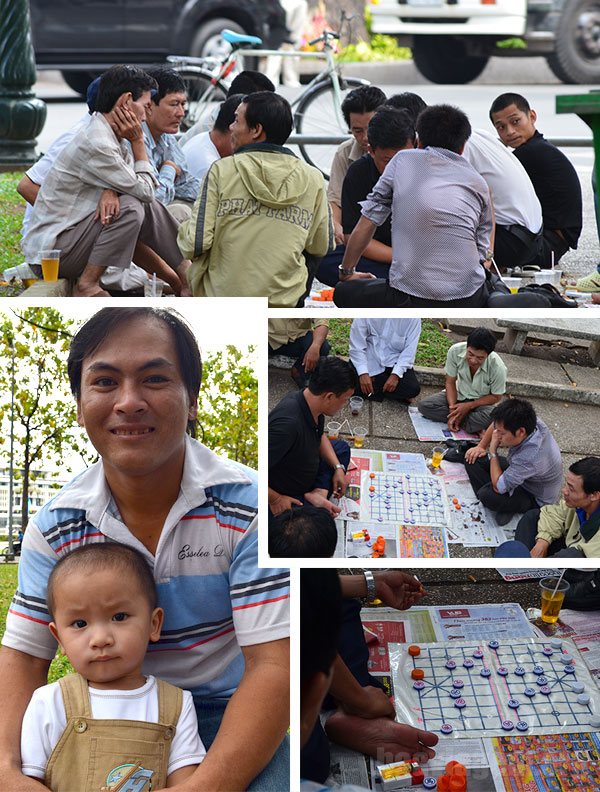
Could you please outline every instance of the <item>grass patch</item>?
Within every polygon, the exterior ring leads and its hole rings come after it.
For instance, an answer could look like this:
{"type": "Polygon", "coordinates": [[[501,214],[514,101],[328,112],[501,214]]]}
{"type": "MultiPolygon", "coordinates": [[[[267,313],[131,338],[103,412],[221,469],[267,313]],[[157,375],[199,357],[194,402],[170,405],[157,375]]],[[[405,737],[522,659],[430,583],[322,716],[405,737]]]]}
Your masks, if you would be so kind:
{"type": "MultiPolygon", "coordinates": [[[[421,332],[415,360],[416,366],[443,367],[445,363],[447,351],[453,343],[442,329],[440,323],[433,320],[423,319],[421,332]]],[[[348,358],[351,319],[330,319],[328,339],[331,347],[331,354],[348,358]]]]}
{"type": "MultiPolygon", "coordinates": [[[[6,617],[8,609],[17,586],[18,564],[4,564],[0,569],[0,637],[4,634],[6,622],[6,617]]],[[[73,669],[67,658],[58,653],[52,662],[49,670],[48,681],[53,682],[73,671],[73,669]]]]}
{"type": "MultiPolygon", "coordinates": [[[[0,249],[0,273],[6,269],[23,262],[23,257],[20,249],[21,229],[25,206],[23,200],[16,191],[16,187],[22,176],[22,172],[0,173],[0,238],[2,242],[0,249]]],[[[14,296],[22,291],[23,287],[19,280],[10,285],[0,279],[0,296],[14,296]]]]}

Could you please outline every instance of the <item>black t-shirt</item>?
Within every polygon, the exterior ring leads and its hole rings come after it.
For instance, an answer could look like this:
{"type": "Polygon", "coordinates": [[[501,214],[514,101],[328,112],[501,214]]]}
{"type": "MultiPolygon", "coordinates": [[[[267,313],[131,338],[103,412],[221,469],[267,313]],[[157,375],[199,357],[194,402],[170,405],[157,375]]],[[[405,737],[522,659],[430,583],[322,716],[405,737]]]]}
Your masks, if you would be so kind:
{"type": "MultiPolygon", "coordinates": [[[[380,175],[371,156],[367,154],[351,164],[344,179],[342,190],[342,226],[345,234],[351,234],[361,216],[361,210],[360,201],[364,201],[379,179],[380,175]]],[[[391,247],[391,215],[382,225],[376,228],[373,238],[381,243],[391,247]]]]}
{"type": "Polygon", "coordinates": [[[570,247],[575,249],[582,229],[582,193],[578,176],[573,166],[563,153],[536,131],[528,141],[517,148],[513,152],[528,173],[541,205],[544,228],[550,230],[561,230],[570,247]]]}
{"type": "Polygon", "coordinates": [[[324,424],[324,416],[319,416],[317,424],[315,423],[302,391],[286,395],[269,415],[269,478],[268,485],[278,493],[298,498],[313,488],[320,461],[320,447],[324,424]]]}

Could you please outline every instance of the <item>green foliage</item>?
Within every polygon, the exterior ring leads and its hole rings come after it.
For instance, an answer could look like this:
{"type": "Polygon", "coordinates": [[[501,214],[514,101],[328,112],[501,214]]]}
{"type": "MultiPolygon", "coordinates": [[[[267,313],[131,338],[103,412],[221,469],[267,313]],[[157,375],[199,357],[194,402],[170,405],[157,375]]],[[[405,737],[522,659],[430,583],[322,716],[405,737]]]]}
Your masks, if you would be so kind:
{"type": "Polygon", "coordinates": [[[35,475],[35,471],[43,467],[47,470],[49,461],[62,473],[72,471],[65,461],[70,453],[80,453],[86,462],[88,452],[76,430],[76,408],[67,383],[66,362],[73,321],[64,319],[57,310],[49,308],[26,308],[11,313],[0,314],[0,356],[3,362],[0,373],[0,458],[7,467],[9,457],[11,382],[11,342],[14,348],[15,367],[14,432],[15,444],[14,469],[22,490],[23,511],[21,517],[21,527],[27,524],[29,486],[35,475]]]}
{"type": "Polygon", "coordinates": [[[228,344],[224,352],[208,355],[203,362],[203,386],[200,394],[198,423],[202,428],[199,437],[209,448],[230,458],[256,469],[258,465],[258,439],[257,435],[258,415],[258,387],[252,364],[255,358],[255,349],[251,345],[246,351],[242,351],[228,344]]]}
{"type": "Polygon", "coordinates": [[[65,655],[59,650],[51,663],[48,675],[48,683],[54,682],[68,674],[74,672],[74,670],[71,664],[65,655]]]}
{"type": "Polygon", "coordinates": [[[411,56],[411,52],[409,48],[403,47],[399,47],[394,37],[381,34],[376,34],[371,37],[369,42],[361,41],[356,44],[350,44],[343,48],[337,56],[338,62],[381,62],[399,60],[408,60],[411,56]]]}
{"type": "MultiPolygon", "coordinates": [[[[25,205],[23,200],[16,191],[16,186],[24,174],[15,172],[0,174],[0,238],[3,242],[0,246],[0,272],[9,267],[14,266],[24,261],[20,249],[20,233],[25,205]]],[[[0,297],[14,294],[14,287],[0,286],[0,297]]],[[[22,290],[19,283],[18,291],[22,290]]]]}
{"type": "MultiPolygon", "coordinates": [[[[416,365],[425,366],[434,366],[442,367],[445,363],[447,351],[452,343],[443,330],[440,324],[434,320],[423,319],[420,337],[415,360],[416,365]]],[[[331,348],[331,354],[348,357],[348,347],[350,328],[352,320],[348,319],[330,319],[328,338],[331,348]]]]}

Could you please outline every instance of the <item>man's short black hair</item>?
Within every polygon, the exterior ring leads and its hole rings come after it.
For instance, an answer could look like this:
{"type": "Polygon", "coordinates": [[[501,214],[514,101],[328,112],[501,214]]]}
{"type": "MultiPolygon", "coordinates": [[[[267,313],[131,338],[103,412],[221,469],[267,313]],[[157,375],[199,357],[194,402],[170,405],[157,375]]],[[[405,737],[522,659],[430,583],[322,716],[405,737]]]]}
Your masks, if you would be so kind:
{"type": "Polygon", "coordinates": [[[517,93],[509,92],[500,95],[494,100],[490,108],[489,115],[490,119],[493,122],[492,114],[499,112],[514,104],[517,108],[519,110],[527,114],[532,110],[529,103],[525,97],[517,93]]]}
{"type": "Polygon", "coordinates": [[[341,590],[337,571],[333,569],[325,569],[301,568],[300,574],[300,682],[306,682],[318,672],[328,675],[337,654],[342,615],[342,601],[341,590]]]}
{"type": "Polygon", "coordinates": [[[410,114],[414,123],[419,115],[427,106],[426,102],[422,98],[421,96],[411,92],[402,92],[404,93],[395,94],[386,100],[385,104],[396,108],[397,109],[406,109],[410,114]]]}
{"type": "Polygon", "coordinates": [[[325,509],[307,504],[301,507],[295,507],[278,515],[269,515],[268,549],[269,555],[273,558],[321,558],[332,557],[337,543],[337,530],[335,521],[332,515],[325,509]]]}
{"type": "Polygon", "coordinates": [[[156,81],[145,71],[138,66],[115,65],[102,74],[98,91],[95,108],[96,112],[105,113],[110,112],[121,95],[130,92],[134,101],[138,100],[144,92],[157,88],[156,81]]]}
{"type": "Polygon", "coordinates": [[[504,429],[514,434],[521,428],[524,428],[527,436],[531,435],[536,427],[537,417],[532,404],[527,400],[515,398],[507,398],[495,407],[491,414],[491,419],[494,423],[499,422],[503,425],[504,429]]]}
{"type": "Polygon", "coordinates": [[[320,358],[310,375],[308,386],[309,392],[314,395],[321,395],[332,391],[337,397],[350,390],[355,390],[358,385],[358,378],[354,366],[349,362],[334,356],[327,356],[320,358]]]}
{"type": "Polygon", "coordinates": [[[471,126],[466,114],[458,108],[447,104],[431,105],[421,112],[416,123],[416,128],[420,143],[424,147],[430,146],[447,149],[455,153],[460,153],[471,133],[471,126]]]}
{"type": "Polygon", "coordinates": [[[234,77],[227,94],[228,98],[234,94],[241,94],[246,95],[261,91],[275,92],[276,88],[272,81],[265,75],[260,72],[249,70],[244,70],[234,77]]]}
{"type": "Polygon", "coordinates": [[[53,568],[48,579],[47,592],[47,607],[51,616],[55,619],[56,590],[62,578],[76,571],[86,572],[91,576],[103,569],[110,569],[122,571],[124,577],[137,579],[141,591],[152,609],[157,608],[157,595],[155,583],[151,569],[143,555],[136,549],[129,546],[112,542],[102,542],[82,546],[68,553],[60,558],[53,568]]]}
{"type": "Polygon", "coordinates": [[[467,346],[477,350],[483,350],[489,355],[495,348],[497,341],[496,337],[491,331],[484,327],[476,327],[467,335],[467,346]]]}
{"type": "Polygon", "coordinates": [[[374,112],[378,107],[386,102],[386,95],[381,89],[372,85],[367,86],[362,86],[349,92],[343,101],[341,107],[347,125],[350,129],[350,113],[360,114],[374,112]]]}
{"type": "Polygon", "coordinates": [[[163,98],[170,93],[181,93],[187,95],[186,86],[179,72],[166,66],[152,66],[145,71],[156,81],[158,88],[157,92],[152,95],[152,100],[154,104],[158,105],[163,98]]]}
{"type": "Polygon", "coordinates": [[[596,492],[600,492],[600,458],[591,456],[582,459],[575,462],[569,467],[569,471],[575,475],[580,476],[583,481],[583,489],[586,494],[592,494],[596,492]]]}
{"type": "Polygon", "coordinates": [[[217,116],[214,123],[214,129],[222,133],[227,133],[231,124],[232,124],[235,119],[235,113],[245,94],[238,93],[229,95],[226,100],[221,103],[217,116]]]}
{"type": "MultiPolygon", "coordinates": [[[[94,352],[108,337],[117,332],[126,344],[123,332],[125,325],[138,319],[152,319],[161,322],[169,328],[174,340],[182,377],[191,402],[197,400],[202,378],[202,361],[196,338],[184,319],[172,309],[153,308],[148,307],[110,307],[102,309],[91,317],[77,332],[71,341],[67,367],[71,390],[76,399],[80,399],[82,368],[84,359],[94,352]]],[[[188,429],[193,432],[190,421],[188,429]]]]}
{"type": "Polygon", "coordinates": [[[369,144],[372,150],[379,149],[402,149],[409,144],[414,144],[416,136],[414,124],[408,111],[385,106],[378,109],[369,122],[367,135],[369,144]]]}
{"type": "Polygon", "coordinates": [[[266,142],[282,145],[286,142],[293,128],[293,121],[291,108],[288,101],[278,94],[268,91],[259,91],[245,96],[242,101],[246,106],[246,123],[249,128],[256,128],[260,123],[266,135],[266,142]]]}

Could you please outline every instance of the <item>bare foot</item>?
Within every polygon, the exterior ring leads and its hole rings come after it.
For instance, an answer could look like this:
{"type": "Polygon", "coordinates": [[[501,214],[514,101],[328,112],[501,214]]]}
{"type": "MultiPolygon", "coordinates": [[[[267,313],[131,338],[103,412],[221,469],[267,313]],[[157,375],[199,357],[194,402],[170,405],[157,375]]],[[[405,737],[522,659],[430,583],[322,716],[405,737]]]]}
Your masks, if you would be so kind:
{"type": "Polygon", "coordinates": [[[79,297],[110,297],[111,295],[97,284],[82,284],[78,281],[74,287],[73,290],[72,296],[79,297]]]}
{"type": "Polygon", "coordinates": [[[596,304],[600,304],[600,293],[593,293],[592,296],[592,303],[596,304]]]}

